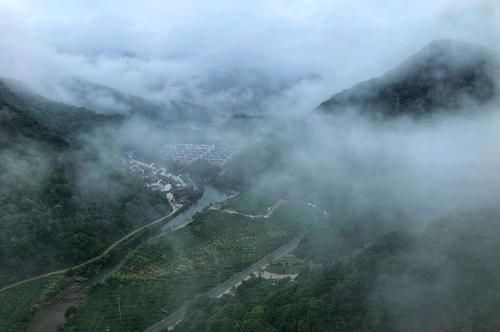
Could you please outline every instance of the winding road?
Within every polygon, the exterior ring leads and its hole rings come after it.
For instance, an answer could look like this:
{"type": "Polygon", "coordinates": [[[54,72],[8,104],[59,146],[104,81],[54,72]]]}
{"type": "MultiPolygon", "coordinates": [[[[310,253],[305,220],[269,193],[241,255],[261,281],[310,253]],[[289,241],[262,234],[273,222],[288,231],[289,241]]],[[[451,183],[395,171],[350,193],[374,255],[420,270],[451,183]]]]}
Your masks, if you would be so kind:
{"type": "MultiPolygon", "coordinates": [[[[258,271],[271,262],[295,250],[305,234],[302,234],[268,254],[244,270],[235,275],[221,284],[209,290],[206,294],[209,298],[216,298],[220,297],[225,293],[238,286],[253,273],[258,271]]],[[[74,266],[20,281],[0,289],[0,293],[31,281],[66,273],[70,270],[80,268],[97,261],[111,252],[120,245],[145,230],[161,223],[177,214],[182,210],[182,206],[178,208],[171,204],[172,210],[170,213],[147,224],[129,233],[109,246],[106,250],[99,255],[87,261],[74,266]]],[[[44,331],[52,331],[53,329],[48,327],[55,324],[62,325],[59,321],[64,322],[64,316],[58,315],[66,310],[58,310],[61,308],[66,309],[71,303],[66,301],[75,296],[74,301],[83,301],[78,292],[67,294],[68,299],[66,297],[52,304],[53,308],[48,308],[56,313],[51,315],[51,319],[46,319],[45,315],[40,314],[40,324],[32,324],[38,328],[30,331],[38,331],[39,326],[48,325],[44,331]]],[[[166,318],[150,327],[145,331],[163,331],[173,327],[185,318],[187,307],[185,306],[172,313],[166,318]]],[[[261,218],[269,218],[279,206],[287,201],[281,199],[272,206],[269,207],[267,213],[258,215],[242,213],[238,211],[230,209],[222,209],[214,207],[209,208],[219,210],[224,213],[241,215],[252,219],[261,218]]],[[[187,218],[181,222],[174,219],[166,223],[163,229],[168,232],[174,231],[187,225],[191,220],[191,218],[187,218]]]]}
{"type": "MultiPolygon", "coordinates": [[[[51,302],[43,305],[41,309],[37,311],[33,317],[26,332],[53,332],[58,331],[64,326],[65,320],[65,314],[67,309],[72,306],[84,303],[85,297],[83,292],[85,288],[93,284],[104,281],[108,275],[120,268],[126,260],[122,258],[115,264],[105,269],[96,276],[88,280],[85,285],[78,285],[72,289],[71,287],[62,292],[58,297],[51,302]]],[[[116,242],[105,251],[100,257],[107,254],[121,243],[132,237],[142,231],[148,228],[158,224],[172,217],[181,210],[181,207],[177,208],[172,205],[172,210],[169,214],[150,223],[128,234],[124,237],[116,242]]],[[[178,224],[174,218],[166,223],[178,224]]],[[[98,257],[84,263],[88,264],[100,258],[98,257]]]]}
{"type": "Polygon", "coordinates": [[[71,270],[80,268],[97,261],[101,259],[112,251],[118,246],[131,238],[141,232],[158,224],[175,215],[180,211],[182,207],[177,208],[177,207],[169,202],[173,210],[168,214],[145,225],[129,233],[125,236],[115,242],[111,245],[103,252],[99,255],[75,266],[51,272],[41,275],[20,281],[0,289],[0,293],[26,283],[37,280],[49,277],[63,274],[71,270]]]}

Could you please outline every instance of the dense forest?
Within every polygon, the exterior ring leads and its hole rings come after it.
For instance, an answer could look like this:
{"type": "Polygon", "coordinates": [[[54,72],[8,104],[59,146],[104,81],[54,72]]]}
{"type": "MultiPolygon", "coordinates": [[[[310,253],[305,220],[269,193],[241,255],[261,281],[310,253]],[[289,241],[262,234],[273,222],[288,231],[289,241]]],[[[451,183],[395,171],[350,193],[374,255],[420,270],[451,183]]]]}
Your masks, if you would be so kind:
{"type": "Polygon", "coordinates": [[[319,109],[326,113],[357,109],[358,111],[377,117],[381,115],[390,117],[405,115],[421,117],[431,115],[437,111],[455,112],[459,110],[470,112],[471,107],[477,103],[485,104],[498,96],[497,82],[495,76],[498,71],[499,65],[497,55],[490,50],[473,44],[449,40],[439,40],[431,43],[416,54],[407,59],[398,66],[384,75],[358,84],[349,89],[339,92],[321,104],[319,109]]]}
{"type": "Polygon", "coordinates": [[[25,103],[0,82],[0,143],[0,206],[0,285],[5,285],[20,279],[50,271],[57,268],[68,267],[98,254],[115,239],[119,238],[133,229],[169,212],[170,208],[165,198],[149,191],[138,181],[125,173],[118,155],[106,153],[106,148],[83,143],[83,139],[78,137],[76,129],[66,135],[59,125],[65,119],[74,119],[67,128],[72,129],[71,123],[77,123],[80,130],[95,130],[108,121],[100,122],[101,117],[88,111],[67,109],[60,111],[51,107],[55,114],[47,113],[44,108],[22,108],[25,103]],[[57,122],[51,121],[59,112],[69,112],[57,122]],[[44,118],[35,116],[37,112],[44,114],[44,118]]]}

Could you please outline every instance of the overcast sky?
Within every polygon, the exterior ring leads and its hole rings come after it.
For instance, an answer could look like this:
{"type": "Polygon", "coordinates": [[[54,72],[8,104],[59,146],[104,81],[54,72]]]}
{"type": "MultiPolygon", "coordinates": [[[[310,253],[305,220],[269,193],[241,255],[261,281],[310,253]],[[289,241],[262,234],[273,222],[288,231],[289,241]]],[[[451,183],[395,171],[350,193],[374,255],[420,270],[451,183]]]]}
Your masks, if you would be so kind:
{"type": "Polygon", "coordinates": [[[57,93],[47,88],[47,82],[68,76],[78,76],[135,94],[158,99],[178,97],[181,93],[178,85],[195,87],[200,81],[209,80],[214,72],[238,70],[258,70],[277,80],[288,80],[316,73],[323,79],[312,84],[299,83],[282,92],[287,98],[304,100],[300,107],[309,107],[341,89],[384,72],[434,39],[449,38],[472,41],[496,48],[500,38],[500,2],[496,0],[358,0],[287,0],[239,1],[229,0],[207,1],[157,1],[153,0],[127,1],[0,0],[0,76],[15,78],[28,82],[46,94],[57,93]]]}

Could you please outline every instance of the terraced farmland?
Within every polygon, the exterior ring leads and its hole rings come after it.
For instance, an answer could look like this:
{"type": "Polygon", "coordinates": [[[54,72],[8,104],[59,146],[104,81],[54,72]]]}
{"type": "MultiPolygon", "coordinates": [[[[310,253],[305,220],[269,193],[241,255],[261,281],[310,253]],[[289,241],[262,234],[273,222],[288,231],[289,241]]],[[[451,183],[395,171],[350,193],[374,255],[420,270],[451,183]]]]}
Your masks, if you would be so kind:
{"type": "MultiPolygon", "coordinates": [[[[66,331],[140,331],[163,318],[199,294],[203,294],[212,287],[216,286],[290,240],[303,230],[305,221],[315,218],[311,211],[287,203],[280,206],[269,219],[254,220],[240,215],[233,215],[214,210],[206,210],[196,215],[193,222],[179,231],[165,235],[153,242],[147,243],[131,253],[123,267],[109,278],[105,284],[95,286],[89,290],[86,302],[66,324],[66,331]]],[[[269,207],[276,202],[269,202],[269,207]]]]}
{"type": "Polygon", "coordinates": [[[69,280],[63,276],[54,276],[33,281],[4,291],[0,293],[0,331],[4,332],[24,332],[28,327],[33,311],[38,303],[48,298],[61,290],[64,286],[68,285],[69,280]]]}

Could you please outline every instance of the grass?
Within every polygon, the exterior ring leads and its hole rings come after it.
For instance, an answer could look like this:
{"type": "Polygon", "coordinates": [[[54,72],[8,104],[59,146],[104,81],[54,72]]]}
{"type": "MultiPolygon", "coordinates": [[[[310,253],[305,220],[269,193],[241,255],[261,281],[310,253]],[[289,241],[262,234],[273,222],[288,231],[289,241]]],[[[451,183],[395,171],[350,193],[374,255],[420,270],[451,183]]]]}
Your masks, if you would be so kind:
{"type": "MultiPolygon", "coordinates": [[[[86,302],[66,324],[65,331],[140,331],[165,317],[188,301],[216,286],[290,240],[304,229],[304,221],[314,217],[310,210],[301,209],[288,203],[281,205],[269,219],[252,219],[238,215],[232,215],[214,210],[206,210],[194,216],[194,221],[179,231],[165,235],[153,242],[147,243],[130,253],[123,267],[115,273],[103,284],[95,286],[89,290],[86,302]]],[[[229,207],[235,209],[240,202],[228,202],[229,207]]],[[[265,206],[271,206],[275,202],[267,202],[265,206]]]]}
{"type": "Polygon", "coordinates": [[[20,332],[25,331],[28,327],[34,311],[37,307],[37,303],[41,302],[47,299],[61,291],[71,281],[63,276],[56,276],[47,278],[36,280],[0,293],[0,331],[7,332],[20,332]]]}

